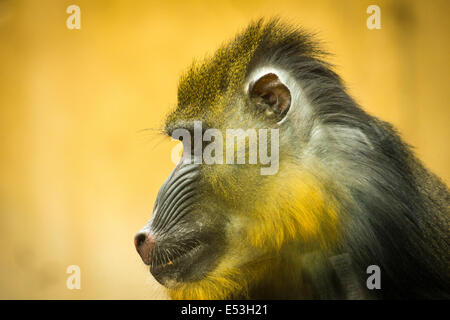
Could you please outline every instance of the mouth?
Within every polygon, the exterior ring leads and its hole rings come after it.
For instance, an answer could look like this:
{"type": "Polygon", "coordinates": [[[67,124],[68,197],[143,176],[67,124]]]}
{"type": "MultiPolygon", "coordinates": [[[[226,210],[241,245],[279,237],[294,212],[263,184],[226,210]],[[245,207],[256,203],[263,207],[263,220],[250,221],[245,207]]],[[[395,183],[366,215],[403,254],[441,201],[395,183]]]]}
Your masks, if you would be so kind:
{"type": "Polygon", "coordinates": [[[182,282],[192,280],[198,272],[198,266],[197,262],[202,260],[202,258],[206,252],[206,246],[201,243],[202,242],[192,240],[179,245],[164,245],[166,246],[156,248],[151,258],[150,271],[157,281],[164,285],[166,285],[169,281],[182,282]]]}

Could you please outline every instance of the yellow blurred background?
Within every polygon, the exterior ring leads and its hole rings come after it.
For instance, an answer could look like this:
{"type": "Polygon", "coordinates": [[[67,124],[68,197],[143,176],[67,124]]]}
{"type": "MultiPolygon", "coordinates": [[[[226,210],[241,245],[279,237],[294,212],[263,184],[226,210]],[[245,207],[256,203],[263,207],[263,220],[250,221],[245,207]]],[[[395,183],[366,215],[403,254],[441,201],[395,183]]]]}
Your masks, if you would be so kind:
{"type": "Polygon", "coordinates": [[[210,53],[255,18],[276,15],[317,32],[334,55],[331,59],[357,101],[371,113],[394,124],[407,142],[414,146],[419,157],[448,184],[450,180],[449,118],[449,61],[450,1],[373,0],[213,1],[131,1],[82,0],[72,1],[0,0],[0,299],[148,299],[165,298],[164,291],[153,279],[135,251],[132,237],[149,219],[158,189],[173,167],[169,156],[174,143],[145,128],[158,128],[169,109],[175,105],[178,77],[194,58],[210,53]],[[366,7],[375,3],[381,7],[381,30],[368,30],[366,7]],[[81,290],[67,290],[66,267],[77,264],[81,269],[81,290]],[[81,9],[81,30],[68,30],[66,7],[76,3],[81,9]]]}

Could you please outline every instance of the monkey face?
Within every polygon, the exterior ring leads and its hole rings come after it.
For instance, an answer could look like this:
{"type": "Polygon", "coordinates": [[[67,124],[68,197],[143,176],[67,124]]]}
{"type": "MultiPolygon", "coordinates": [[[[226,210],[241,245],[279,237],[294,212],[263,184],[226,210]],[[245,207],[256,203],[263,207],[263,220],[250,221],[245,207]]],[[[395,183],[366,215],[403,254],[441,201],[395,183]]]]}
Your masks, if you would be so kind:
{"type": "Polygon", "coordinates": [[[257,257],[264,255],[265,250],[248,240],[249,235],[255,242],[260,242],[254,234],[258,233],[262,210],[273,208],[275,221],[279,216],[279,209],[266,205],[268,199],[273,199],[280,191],[273,182],[274,179],[283,179],[284,173],[277,177],[279,158],[275,159],[277,168],[273,173],[267,172],[271,165],[263,166],[259,161],[263,144],[270,149],[271,156],[279,155],[279,134],[280,124],[287,115],[291,102],[291,95],[289,90],[274,72],[260,72],[242,85],[244,94],[233,100],[234,108],[225,108],[220,119],[210,117],[208,122],[204,119],[194,118],[188,121],[179,117],[169,122],[171,136],[182,140],[184,148],[183,157],[162,186],[157,197],[151,221],[135,237],[135,245],[144,262],[150,266],[150,271],[159,282],[170,288],[175,288],[183,283],[196,282],[229,268],[239,268],[257,257]],[[214,151],[217,160],[218,153],[223,153],[224,158],[214,164],[207,157],[206,150],[212,142],[221,144],[214,151]],[[242,131],[235,132],[236,144],[233,136],[231,149],[228,128],[237,129],[240,125],[242,131]],[[214,140],[205,138],[210,130],[211,122],[215,127],[214,140]],[[236,108],[247,113],[245,120],[236,117],[236,108]],[[239,163],[239,152],[242,152],[247,163],[239,163]],[[176,135],[176,130],[188,132],[188,137],[182,134],[176,135]],[[238,140],[243,136],[244,143],[239,147],[238,140]],[[247,134],[255,133],[253,142],[251,136],[246,137],[247,134]],[[256,163],[248,163],[255,155],[256,163]],[[259,147],[252,151],[252,143],[259,147]],[[227,162],[231,153],[232,163],[227,162]],[[272,142],[277,138],[275,148],[272,142]]]}

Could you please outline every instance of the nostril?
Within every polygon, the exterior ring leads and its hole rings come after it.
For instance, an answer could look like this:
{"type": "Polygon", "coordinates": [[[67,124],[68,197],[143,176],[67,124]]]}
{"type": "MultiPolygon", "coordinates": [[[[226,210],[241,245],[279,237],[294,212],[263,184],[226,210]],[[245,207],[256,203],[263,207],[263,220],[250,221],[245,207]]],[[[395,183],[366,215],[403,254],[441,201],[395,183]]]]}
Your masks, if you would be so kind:
{"type": "Polygon", "coordinates": [[[148,235],[146,233],[140,232],[135,237],[134,242],[137,250],[146,240],[148,235]]]}
{"type": "Polygon", "coordinates": [[[134,241],[136,249],[145,264],[150,264],[150,254],[153,248],[155,243],[154,239],[149,233],[143,232],[139,232],[135,237],[134,241]]]}

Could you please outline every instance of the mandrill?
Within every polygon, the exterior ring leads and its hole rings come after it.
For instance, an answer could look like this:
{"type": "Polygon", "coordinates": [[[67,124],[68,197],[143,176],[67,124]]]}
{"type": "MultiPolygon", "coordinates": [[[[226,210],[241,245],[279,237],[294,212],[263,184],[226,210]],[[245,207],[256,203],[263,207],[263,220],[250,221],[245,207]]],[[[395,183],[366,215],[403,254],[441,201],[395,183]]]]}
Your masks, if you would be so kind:
{"type": "Polygon", "coordinates": [[[164,128],[165,134],[183,140],[183,156],[160,189],[150,221],[135,237],[135,245],[140,256],[158,282],[165,286],[172,299],[375,299],[450,298],[449,190],[439,178],[425,168],[390,125],[366,113],[348,94],[340,78],[324,60],[325,54],[307,33],[274,20],[260,20],[251,24],[231,42],[200,63],[194,63],[179,81],[177,106],[167,117],[164,128]],[[234,128],[234,136],[225,132],[234,128]],[[264,172],[270,166],[273,170],[264,172]]]}

